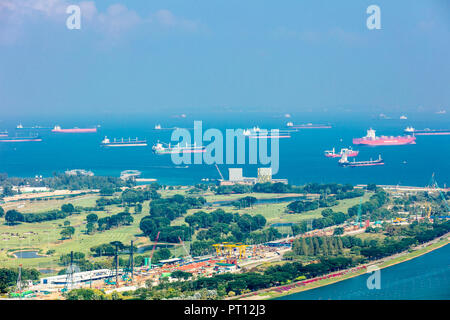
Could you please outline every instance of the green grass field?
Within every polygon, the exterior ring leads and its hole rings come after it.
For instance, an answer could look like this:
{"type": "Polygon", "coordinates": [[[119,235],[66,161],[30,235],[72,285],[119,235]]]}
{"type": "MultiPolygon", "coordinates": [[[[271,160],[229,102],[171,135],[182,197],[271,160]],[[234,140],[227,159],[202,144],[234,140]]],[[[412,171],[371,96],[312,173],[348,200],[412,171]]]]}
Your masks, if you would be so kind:
{"type": "MultiPolygon", "coordinates": [[[[23,223],[12,226],[0,223],[0,266],[17,266],[22,263],[24,267],[47,268],[55,268],[60,255],[70,253],[69,251],[82,252],[89,256],[91,247],[113,241],[120,241],[126,245],[133,239],[136,246],[147,245],[153,243],[146,237],[142,236],[139,227],[139,222],[149,211],[149,200],[143,203],[142,214],[133,214],[134,222],[129,226],[125,226],[89,235],[85,234],[85,218],[90,212],[83,212],[79,214],[75,214],[63,219],[38,223],[23,223]],[[54,254],[48,257],[28,259],[16,259],[7,254],[22,249],[37,249],[41,255],[45,255],[48,250],[55,250],[54,254]],[[60,234],[65,220],[69,221],[71,226],[75,227],[75,233],[71,239],[61,240],[60,234]]],[[[220,207],[229,212],[242,214],[247,213],[251,215],[262,214],[267,220],[267,225],[280,222],[299,222],[303,220],[320,217],[323,208],[299,214],[286,214],[286,208],[289,202],[262,204],[254,205],[253,208],[237,209],[231,206],[220,207]]],[[[35,201],[25,201],[5,205],[5,210],[16,209],[24,213],[41,212],[60,208],[62,204],[71,203],[75,206],[90,207],[95,206],[95,200],[100,197],[96,195],[83,195],[83,196],[59,200],[35,201]]],[[[295,196],[295,194],[267,194],[252,193],[248,194],[218,195],[204,194],[207,201],[235,200],[247,196],[253,196],[260,199],[278,198],[284,196],[295,196]]],[[[337,206],[331,208],[335,211],[345,211],[350,207],[358,203],[360,198],[341,200],[337,206]]],[[[115,205],[106,207],[106,211],[95,212],[100,218],[120,212],[123,208],[115,205]]],[[[168,197],[177,194],[187,195],[185,190],[163,190],[162,197],[168,197]]],[[[200,210],[191,208],[185,216],[174,220],[171,225],[180,225],[185,223],[184,217],[200,210]]],[[[184,255],[185,251],[180,245],[171,250],[174,256],[184,255]]],[[[217,205],[213,207],[200,209],[206,212],[210,212],[219,208],[217,205]]],[[[369,195],[365,195],[363,200],[368,199],[369,195]]],[[[190,243],[186,242],[186,248],[190,243]]],[[[130,208],[132,214],[134,209],[130,208]]]]}

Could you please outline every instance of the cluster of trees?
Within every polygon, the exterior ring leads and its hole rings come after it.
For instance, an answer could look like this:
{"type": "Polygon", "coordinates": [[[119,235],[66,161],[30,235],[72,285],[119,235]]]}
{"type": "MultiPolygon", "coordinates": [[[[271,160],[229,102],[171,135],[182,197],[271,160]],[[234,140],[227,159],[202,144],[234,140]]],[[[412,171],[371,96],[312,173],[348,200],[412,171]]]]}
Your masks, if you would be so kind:
{"type": "Polygon", "coordinates": [[[360,254],[371,260],[374,259],[378,259],[408,250],[411,246],[427,242],[439,237],[449,232],[450,230],[450,220],[442,223],[436,223],[432,225],[419,224],[416,222],[408,226],[408,228],[403,230],[404,235],[409,235],[396,239],[393,237],[386,238],[384,242],[373,242],[368,246],[360,250],[360,254]]]}
{"type": "MultiPolygon", "coordinates": [[[[385,218],[390,216],[391,212],[381,207],[388,201],[388,196],[386,192],[381,188],[377,188],[375,194],[371,196],[369,200],[362,203],[361,206],[361,210],[363,218],[367,218],[371,220],[377,220],[385,218]]],[[[348,209],[348,214],[350,218],[357,215],[359,204],[353,206],[348,209]]]]}
{"type": "Polygon", "coordinates": [[[322,197],[322,195],[318,201],[312,200],[297,200],[292,202],[288,204],[287,208],[289,213],[301,213],[307,211],[314,210],[319,208],[328,207],[334,206],[338,204],[338,202],[334,196],[322,197]]]}
{"type": "Polygon", "coordinates": [[[234,241],[229,238],[230,235],[236,241],[243,241],[248,238],[249,234],[254,231],[264,228],[267,220],[260,214],[253,216],[246,214],[241,215],[237,213],[228,213],[221,209],[217,209],[209,214],[202,211],[197,212],[185,218],[185,220],[194,230],[203,229],[208,229],[206,230],[200,230],[197,235],[197,239],[202,240],[207,240],[211,239],[217,241],[234,241]]]}
{"type": "Polygon", "coordinates": [[[342,254],[344,247],[341,237],[327,237],[311,237],[298,239],[294,240],[292,246],[292,250],[295,255],[310,256],[316,256],[320,255],[325,256],[342,254]]]}
{"type": "Polygon", "coordinates": [[[257,202],[257,198],[250,196],[245,196],[247,197],[242,198],[237,201],[232,202],[233,206],[234,206],[239,209],[243,208],[252,207],[257,202]]]}
{"type": "MultiPolygon", "coordinates": [[[[118,227],[124,225],[130,225],[133,223],[134,219],[129,212],[120,212],[120,213],[113,215],[101,218],[97,220],[97,230],[100,231],[108,230],[112,228],[118,227]]],[[[95,222],[90,222],[93,223],[95,222]]],[[[87,228],[88,230],[88,225],[87,228]]]]}
{"type": "Polygon", "coordinates": [[[122,202],[128,205],[139,203],[141,203],[147,200],[151,200],[158,199],[160,198],[160,194],[155,190],[160,187],[153,186],[155,187],[152,187],[151,186],[144,189],[134,189],[130,188],[123,191],[121,195],[121,198],[122,202]]]}
{"type": "MultiPolygon", "coordinates": [[[[15,286],[17,281],[18,275],[18,269],[14,268],[0,268],[0,293],[7,293],[10,287],[15,286]]],[[[21,276],[22,280],[39,280],[39,276],[40,274],[38,270],[32,269],[22,268],[21,272],[21,276]]]]}
{"type": "MultiPolygon", "coordinates": [[[[327,208],[321,212],[322,218],[316,218],[311,221],[311,225],[312,229],[321,229],[335,225],[343,224],[349,217],[348,215],[342,212],[335,212],[331,209],[327,208]]],[[[295,235],[304,233],[308,231],[308,221],[303,221],[298,224],[294,224],[292,227],[293,232],[295,235]]]]}
{"type": "Polygon", "coordinates": [[[126,186],[132,186],[136,183],[132,181],[124,181],[117,177],[95,176],[71,175],[67,175],[63,173],[54,173],[52,177],[42,179],[37,181],[36,179],[30,178],[8,177],[7,174],[0,174],[0,186],[6,187],[15,186],[47,187],[53,189],[68,189],[72,190],[93,189],[99,189],[101,190],[107,187],[115,189],[126,186]]]}
{"type": "MultiPolygon", "coordinates": [[[[61,219],[65,218],[74,213],[80,212],[70,203],[62,205],[61,210],[51,210],[46,212],[38,213],[31,213],[23,214],[18,211],[13,209],[6,212],[5,219],[8,224],[14,224],[20,222],[33,223],[61,219]]],[[[0,217],[3,216],[2,212],[3,212],[1,208],[0,213],[0,217]]]]}
{"type": "Polygon", "coordinates": [[[156,239],[156,235],[160,232],[159,239],[160,241],[173,242],[179,242],[179,237],[183,240],[191,240],[192,233],[192,229],[186,225],[176,226],[170,226],[171,221],[187,213],[187,209],[200,208],[207,202],[203,197],[185,197],[181,195],[175,195],[169,198],[158,198],[150,202],[150,215],[141,219],[140,224],[140,228],[143,233],[151,239],[156,239]]]}

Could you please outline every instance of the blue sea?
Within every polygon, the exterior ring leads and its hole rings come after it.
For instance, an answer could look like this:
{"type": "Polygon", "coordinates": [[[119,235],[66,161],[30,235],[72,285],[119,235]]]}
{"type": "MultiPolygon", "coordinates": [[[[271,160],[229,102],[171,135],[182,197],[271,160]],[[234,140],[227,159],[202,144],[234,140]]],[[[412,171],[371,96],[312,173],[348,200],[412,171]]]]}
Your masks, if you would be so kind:
{"type": "Polygon", "coordinates": [[[322,287],[278,298],[277,300],[351,300],[355,299],[360,300],[444,300],[450,299],[450,244],[443,247],[411,260],[380,270],[380,288],[369,290],[367,286],[367,280],[371,274],[366,274],[322,287]]]}
{"type": "MultiPolygon", "coordinates": [[[[292,133],[291,138],[279,140],[279,171],[273,178],[286,178],[292,184],[336,182],[341,183],[363,184],[367,183],[424,186],[428,184],[433,172],[440,186],[450,185],[450,136],[418,136],[415,145],[373,147],[352,146],[360,151],[357,160],[376,159],[380,154],[385,161],[385,166],[349,168],[339,167],[336,160],[324,157],[324,150],[351,146],[352,138],[365,136],[368,128],[376,129],[378,135],[402,135],[406,126],[413,126],[418,129],[450,129],[450,116],[446,114],[420,114],[408,115],[408,120],[392,119],[381,119],[377,116],[363,114],[341,115],[304,113],[291,115],[289,119],[282,114],[249,112],[219,113],[189,115],[185,117],[166,115],[120,115],[57,117],[14,117],[0,120],[0,131],[7,129],[14,136],[16,124],[22,123],[24,127],[38,126],[51,127],[57,124],[64,128],[100,125],[97,133],[75,134],[56,134],[46,130],[38,130],[44,141],[32,143],[0,143],[0,172],[6,172],[9,176],[30,177],[40,175],[47,177],[56,172],[62,172],[69,169],[84,169],[93,171],[97,175],[119,176],[121,171],[131,169],[140,170],[143,178],[156,178],[161,184],[188,184],[199,183],[202,178],[220,178],[214,165],[194,164],[178,166],[172,163],[170,155],[155,155],[150,148],[156,141],[170,142],[171,130],[153,130],[156,123],[165,128],[172,127],[193,128],[195,120],[202,120],[203,131],[209,128],[216,128],[224,132],[228,129],[244,129],[256,126],[267,129],[284,128],[289,120],[296,124],[311,123],[328,123],[332,125],[332,129],[310,129],[292,133]],[[105,136],[112,138],[146,138],[150,146],[138,148],[101,148],[100,143],[105,136]]],[[[245,177],[257,176],[257,168],[266,165],[231,165],[221,164],[220,168],[224,176],[228,179],[228,167],[242,167],[245,177]]]]}

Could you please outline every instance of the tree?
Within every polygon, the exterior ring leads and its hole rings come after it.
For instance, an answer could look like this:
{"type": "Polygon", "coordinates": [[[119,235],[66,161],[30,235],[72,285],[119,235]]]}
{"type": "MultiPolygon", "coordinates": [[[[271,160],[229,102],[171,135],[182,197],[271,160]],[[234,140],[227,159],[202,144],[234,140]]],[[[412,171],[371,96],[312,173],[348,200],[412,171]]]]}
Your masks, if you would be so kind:
{"type": "Polygon", "coordinates": [[[6,212],[5,219],[7,222],[7,223],[11,225],[17,222],[19,222],[24,221],[24,217],[23,214],[22,214],[16,210],[10,210],[6,212]]]}
{"type": "Polygon", "coordinates": [[[74,206],[70,203],[66,204],[64,204],[61,206],[61,210],[66,213],[70,213],[69,214],[74,212],[75,210],[74,206]]]}
{"type": "Polygon", "coordinates": [[[344,234],[344,228],[342,227],[338,227],[334,229],[333,234],[334,235],[340,235],[344,234]]]}
{"type": "Polygon", "coordinates": [[[94,223],[98,221],[98,216],[95,214],[92,213],[86,216],[86,221],[89,223],[94,223]]]}
{"type": "Polygon", "coordinates": [[[70,222],[71,221],[65,220],[63,224],[65,226],[70,226],[70,222]]]}
{"type": "Polygon", "coordinates": [[[94,223],[90,222],[88,224],[87,222],[86,228],[86,232],[87,234],[91,234],[95,231],[95,227],[94,223]]]}
{"type": "Polygon", "coordinates": [[[4,216],[4,210],[0,205],[0,218],[4,216]]]}
{"type": "Polygon", "coordinates": [[[72,236],[75,232],[75,228],[70,226],[71,227],[65,227],[60,233],[63,239],[72,238],[72,236]]]}

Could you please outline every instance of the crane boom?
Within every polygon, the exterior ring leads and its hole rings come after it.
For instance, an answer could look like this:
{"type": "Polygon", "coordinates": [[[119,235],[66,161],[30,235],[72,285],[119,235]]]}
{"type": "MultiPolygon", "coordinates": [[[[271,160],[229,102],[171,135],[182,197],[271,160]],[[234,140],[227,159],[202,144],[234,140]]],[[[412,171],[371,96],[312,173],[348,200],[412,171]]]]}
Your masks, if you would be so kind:
{"type": "Polygon", "coordinates": [[[191,257],[191,256],[188,251],[184,243],[180,237],[178,237],[179,240],[185,251],[188,258],[189,260],[191,257]]]}
{"type": "Polygon", "coordinates": [[[152,258],[157,244],[160,233],[158,230],[158,232],[155,240],[154,247],[153,245],[152,251],[150,257],[150,268],[152,263],[152,258]]]}
{"type": "Polygon", "coordinates": [[[225,180],[217,164],[215,164],[215,166],[222,180],[225,180]]]}

